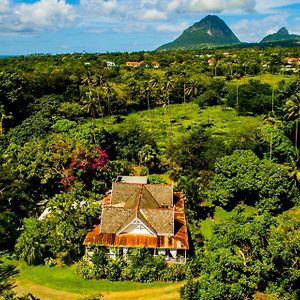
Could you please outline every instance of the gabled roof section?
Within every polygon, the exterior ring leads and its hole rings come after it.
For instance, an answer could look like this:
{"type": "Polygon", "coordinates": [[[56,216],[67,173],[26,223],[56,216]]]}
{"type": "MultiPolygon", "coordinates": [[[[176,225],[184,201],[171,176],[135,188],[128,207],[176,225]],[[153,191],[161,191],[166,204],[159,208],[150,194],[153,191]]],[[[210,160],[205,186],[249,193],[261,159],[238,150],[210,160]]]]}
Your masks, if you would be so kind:
{"type": "Polygon", "coordinates": [[[139,209],[145,208],[152,209],[156,208],[160,208],[160,206],[159,204],[153,196],[149,191],[147,188],[148,185],[144,185],[141,190],[141,197],[139,203],[139,209]]]}
{"type": "Polygon", "coordinates": [[[102,211],[101,222],[101,232],[104,233],[113,233],[115,234],[120,228],[124,226],[124,224],[130,223],[135,217],[135,212],[131,209],[126,209],[119,207],[104,207],[102,211]]]}
{"type": "Polygon", "coordinates": [[[173,187],[172,185],[162,184],[148,184],[146,185],[147,189],[155,199],[158,202],[159,206],[168,207],[172,207],[173,205],[173,187]]]}
{"type": "Polygon", "coordinates": [[[147,222],[147,224],[151,224],[157,235],[163,235],[170,236],[174,235],[174,209],[172,208],[167,208],[165,209],[141,209],[140,212],[143,216],[147,222]]]}
{"type": "Polygon", "coordinates": [[[128,208],[137,208],[135,207],[144,208],[149,208],[172,207],[173,205],[173,185],[153,184],[144,184],[130,183],[114,182],[112,188],[111,205],[116,205],[128,208]]]}
{"type": "Polygon", "coordinates": [[[132,184],[128,183],[114,182],[112,185],[112,190],[111,205],[115,205],[117,204],[122,205],[124,206],[126,202],[130,201],[135,202],[133,201],[137,201],[138,197],[139,190],[138,188],[139,184],[132,184]]]}

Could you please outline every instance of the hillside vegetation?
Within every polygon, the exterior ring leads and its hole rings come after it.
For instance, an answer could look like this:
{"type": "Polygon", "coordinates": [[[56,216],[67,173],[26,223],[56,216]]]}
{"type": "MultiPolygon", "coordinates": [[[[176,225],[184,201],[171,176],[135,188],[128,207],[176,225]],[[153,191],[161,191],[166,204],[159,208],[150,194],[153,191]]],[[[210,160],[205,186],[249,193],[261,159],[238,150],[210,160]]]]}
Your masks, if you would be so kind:
{"type": "Polygon", "coordinates": [[[161,299],[177,299],[180,286],[180,297],[187,300],[200,299],[299,299],[299,216],[300,182],[299,140],[300,93],[299,64],[290,67],[285,57],[300,57],[299,49],[293,48],[246,49],[183,51],[144,53],[82,54],[9,58],[0,60],[0,238],[1,256],[0,271],[0,295],[5,299],[33,299],[28,295],[21,298],[11,292],[16,279],[18,293],[31,293],[43,299],[46,292],[54,297],[77,297],[79,293],[90,293],[97,286],[106,299],[120,296],[122,289],[126,290],[124,296],[149,299],[161,294],[161,299]],[[103,255],[102,247],[92,258],[93,264],[87,264],[84,258],[83,239],[101,212],[100,202],[119,174],[128,175],[147,175],[150,183],[173,183],[175,190],[184,192],[186,199],[185,207],[190,235],[190,248],[187,264],[167,264],[163,257],[150,255],[147,249],[133,249],[130,264],[121,259],[115,261],[103,255]],[[126,61],[144,61],[139,67],[126,67],[126,61]],[[50,212],[46,217],[37,219],[46,208],[50,212]],[[115,61],[116,67],[107,67],[106,61],[115,61]]]}

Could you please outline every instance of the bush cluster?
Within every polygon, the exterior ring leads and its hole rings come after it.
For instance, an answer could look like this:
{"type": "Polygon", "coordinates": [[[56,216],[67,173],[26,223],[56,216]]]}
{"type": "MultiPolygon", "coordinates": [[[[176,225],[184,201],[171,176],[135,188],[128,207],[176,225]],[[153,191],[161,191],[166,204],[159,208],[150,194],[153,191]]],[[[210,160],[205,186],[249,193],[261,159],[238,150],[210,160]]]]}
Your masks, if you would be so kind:
{"type": "Polygon", "coordinates": [[[92,255],[90,262],[85,256],[77,265],[76,272],[85,279],[107,279],[111,281],[133,281],[147,283],[145,282],[164,281],[172,281],[172,282],[184,280],[186,277],[186,266],[182,264],[168,264],[165,260],[163,256],[152,256],[150,252],[146,249],[142,248],[143,249],[133,249],[130,254],[130,260],[126,260],[122,258],[112,259],[106,256],[102,248],[92,255]]]}

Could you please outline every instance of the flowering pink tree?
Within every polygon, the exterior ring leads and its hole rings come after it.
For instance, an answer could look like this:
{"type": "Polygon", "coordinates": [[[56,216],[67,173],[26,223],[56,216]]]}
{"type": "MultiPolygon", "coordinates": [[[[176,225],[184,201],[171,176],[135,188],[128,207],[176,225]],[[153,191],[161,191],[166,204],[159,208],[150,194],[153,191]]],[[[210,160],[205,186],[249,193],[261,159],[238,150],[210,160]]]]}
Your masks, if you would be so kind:
{"type": "Polygon", "coordinates": [[[62,178],[61,182],[66,189],[73,185],[76,180],[84,182],[87,186],[91,185],[93,180],[96,179],[96,180],[103,176],[103,171],[107,171],[108,156],[107,152],[97,145],[94,149],[88,150],[83,147],[84,146],[79,146],[71,152],[69,159],[66,165],[62,169],[62,178]]]}

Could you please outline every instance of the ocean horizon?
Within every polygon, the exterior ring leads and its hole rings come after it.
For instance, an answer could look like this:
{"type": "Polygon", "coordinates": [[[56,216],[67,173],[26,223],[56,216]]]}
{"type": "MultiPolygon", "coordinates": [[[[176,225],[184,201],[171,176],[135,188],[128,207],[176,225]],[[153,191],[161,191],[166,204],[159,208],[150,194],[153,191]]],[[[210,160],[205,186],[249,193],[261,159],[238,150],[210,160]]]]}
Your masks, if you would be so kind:
{"type": "Polygon", "coordinates": [[[17,55],[0,55],[0,59],[5,59],[6,58],[19,56],[17,55]]]}

